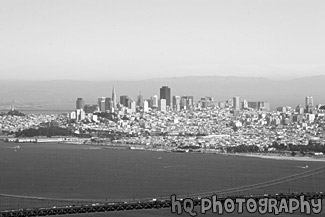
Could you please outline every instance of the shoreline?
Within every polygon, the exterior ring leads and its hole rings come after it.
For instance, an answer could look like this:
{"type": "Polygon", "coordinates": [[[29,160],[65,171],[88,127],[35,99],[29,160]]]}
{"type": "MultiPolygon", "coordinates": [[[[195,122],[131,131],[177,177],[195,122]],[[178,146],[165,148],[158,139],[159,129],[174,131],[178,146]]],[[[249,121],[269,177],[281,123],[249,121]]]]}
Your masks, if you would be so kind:
{"type": "MultiPolygon", "coordinates": [[[[325,156],[318,157],[306,156],[284,156],[279,154],[275,154],[247,153],[231,153],[209,152],[187,152],[181,153],[175,152],[168,150],[159,150],[142,148],[138,148],[134,149],[132,145],[121,144],[117,144],[113,145],[112,142],[110,145],[96,144],[89,144],[79,143],[75,141],[66,141],[62,142],[62,141],[57,144],[76,145],[83,145],[96,148],[97,149],[112,149],[121,150],[140,151],[161,152],[175,153],[182,154],[213,154],[227,156],[232,156],[251,157],[267,159],[276,160],[285,160],[296,161],[317,162],[325,162],[325,156]]],[[[44,142],[51,144],[56,143],[54,142],[44,142]]],[[[13,143],[16,144],[21,144],[19,143],[13,143]]],[[[12,143],[14,142],[10,142],[8,143],[12,143]]],[[[37,144],[41,144],[43,143],[39,143],[37,144]]]]}
{"type": "Polygon", "coordinates": [[[251,157],[267,159],[276,160],[283,160],[300,161],[317,162],[325,162],[325,157],[320,158],[308,157],[301,157],[285,156],[273,155],[249,153],[220,153],[221,155],[238,156],[251,157]]]}

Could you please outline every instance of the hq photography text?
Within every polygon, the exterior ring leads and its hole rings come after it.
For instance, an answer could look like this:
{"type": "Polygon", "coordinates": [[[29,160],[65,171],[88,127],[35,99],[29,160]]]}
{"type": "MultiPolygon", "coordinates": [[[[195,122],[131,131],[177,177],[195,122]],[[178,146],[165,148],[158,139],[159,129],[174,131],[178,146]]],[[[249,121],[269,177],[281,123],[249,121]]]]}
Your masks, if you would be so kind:
{"type": "Polygon", "coordinates": [[[265,197],[259,198],[228,198],[219,200],[215,194],[209,198],[199,198],[196,200],[200,200],[199,209],[195,209],[195,202],[193,198],[177,199],[176,195],[171,195],[171,212],[180,215],[186,213],[192,216],[197,216],[199,211],[201,214],[205,214],[209,212],[220,215],[228,213],[236,213],[240,214],[245,212],[245,209],[249,213],[258,213],[263,215],[268,213],[278,215],[282,213],[286,213],[293,214],[294,212],[298,212],[306,214],[317,214],[321,213],[322,209],[322,199],[318,198],[314,199],[307,199],[303,194],[298,198],[286,198],[278,199],[265,197]]]}

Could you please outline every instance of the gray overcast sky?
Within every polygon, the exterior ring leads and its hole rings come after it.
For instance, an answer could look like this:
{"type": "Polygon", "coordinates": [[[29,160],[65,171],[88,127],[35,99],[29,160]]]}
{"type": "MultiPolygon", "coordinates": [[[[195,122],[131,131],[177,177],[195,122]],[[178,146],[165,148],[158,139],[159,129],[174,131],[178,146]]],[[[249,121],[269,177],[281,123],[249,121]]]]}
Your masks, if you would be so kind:
{"type": "Polygon", "coordinates": [[[0,0],[0,74],[2,79],[40,79],[115,80],[138,79],[192,75],[226,75],[259,76],[274,78],[287,78],[321,74],[325,74],[325,0],[318,0],[170,0],[72,0],[0,0]]]}

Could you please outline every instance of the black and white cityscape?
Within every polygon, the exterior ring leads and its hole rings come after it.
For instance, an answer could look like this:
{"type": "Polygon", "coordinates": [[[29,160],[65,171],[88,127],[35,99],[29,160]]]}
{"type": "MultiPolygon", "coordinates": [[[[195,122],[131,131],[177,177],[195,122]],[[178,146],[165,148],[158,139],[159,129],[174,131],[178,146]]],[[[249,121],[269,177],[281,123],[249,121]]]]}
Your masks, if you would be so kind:
{"type": "Polygon", "coordinates": [[[325,3],[321,0],[263,0],[175,0],[118,0],[46,0],[2,0],[0,8],[0,217],[51,216],[118,217],[223,216],[323,216],[325,193],[325,51],[325,3]]]}

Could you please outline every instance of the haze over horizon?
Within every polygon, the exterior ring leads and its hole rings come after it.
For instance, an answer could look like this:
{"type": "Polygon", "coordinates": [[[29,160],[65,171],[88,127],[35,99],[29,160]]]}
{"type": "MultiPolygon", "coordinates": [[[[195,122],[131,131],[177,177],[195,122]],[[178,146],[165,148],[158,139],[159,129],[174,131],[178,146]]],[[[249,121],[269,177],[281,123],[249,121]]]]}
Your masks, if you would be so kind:
{"type": "Polygon", "coordinates": [[[44,1],[40,0],[23,1],[19,0],[5,0],[1,2],[0,13],[0,71],[1,79],[40,80],[53,80],[62,79],[98,81],[125,80],[142,80],[146,79],[191,76],[222,76],[263,77],[277,80],[298,78],[313,75],[325,75],[325,27],[325,2],[320,0],[283,0],[279,1],[239,0],[201,0],[156,1],[144,0],[122,0],[118,1],[106,0],[91,1],[87,0],[44,1]]]}

